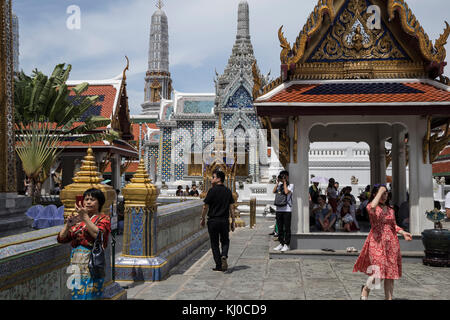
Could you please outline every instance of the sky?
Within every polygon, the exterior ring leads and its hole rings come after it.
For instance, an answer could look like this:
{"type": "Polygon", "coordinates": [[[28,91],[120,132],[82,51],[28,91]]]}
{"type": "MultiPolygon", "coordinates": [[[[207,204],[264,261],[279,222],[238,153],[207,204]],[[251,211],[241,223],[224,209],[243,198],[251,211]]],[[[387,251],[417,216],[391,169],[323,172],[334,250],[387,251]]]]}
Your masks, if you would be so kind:
{"type": "MultiPolygon", "coordinates": [[[[130,58],[130,66],[127,75],[127,90],[131,114],[140,114],[144,96],[144,79],[148,66],[148,59],[150,24],[151,17],[156,9],[157,0],[13,0],[13,10],[19,19],[20,67],[28,75],[36,68],[46,74],[50,74],[57,63],[70,63],[72,67],[70,80],[92,80],[109,79],[121,74],[126,64],[125,55],[130,58]],[[70,30],[66,24],[72,13],[67,13],[68,8],[74,4],[80,8],[80,28],[70,30]]],[[[174,89],[179,92],[214,93],[214,82],[215,70],[222,74],[230,56],[235,39],[237,26],[237,12],[239,0],[165,0],[163,9],[168,17],[169,29],[169,65],[174,89]]],[[[318,1],[314,0],[248,0],[250,12],[250,33],[256,59],[262,73],[267,74],[270,70],[272,79],[278,77],[280,72],[280,48],[277,34],[278,28],[282,25],[287,39],[292,45],[318,1]]],[[[447,0],[408,0],[407,3],[430,38],[434,41],[444,30],[445,20],[450,21],[450,7],[447,0]]],[[[450,57],[450,43],[445,47],[450,57]]],[[[450,74],[448,66],[445,73],[450,74]]]]}

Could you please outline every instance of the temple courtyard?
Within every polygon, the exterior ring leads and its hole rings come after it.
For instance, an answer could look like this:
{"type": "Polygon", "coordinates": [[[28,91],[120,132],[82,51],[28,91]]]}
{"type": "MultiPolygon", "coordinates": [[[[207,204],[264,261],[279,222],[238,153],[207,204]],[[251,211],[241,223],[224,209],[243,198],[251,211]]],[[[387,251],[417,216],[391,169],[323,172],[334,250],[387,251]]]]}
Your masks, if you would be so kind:
{"type": "MultiPolygon", "coordinates": [[[[248,217],[243,217],[247,227],[237,229],[231,236],[231,240],[228,263],[230,268],[225,273],[212,271],[213,261],[209,244],[204,245],[174,268],[168,278],[162,281],[141,283],[119,282],[127,291],[128,300],[145,300],[275,300],[359,300],[361,286],[368,277],[360,273],[352,273],[353,265],[358,255],[344,257],[340,255],[336,256],[313,255],[309,258],[299,257],[292,253],[285,258],[277,257],[272,249],[276,244],[269,234],[274,223],[273,216],[257,217],[257,223],[254,229],[248,228],[248,217]]],[[[450,300],[450,269],[422,265],[421,258],[403,259],[403,277],[395,283],[394,300],[450,300]]],[[[384,289],[372,290],[369,300],[384,300],[384,289]]],[[[118,236],[117,248],[120,252],[122,236],[118,236]]],[[[444,227],[448,228],[450,223],[446,222],[444,227]]]]}

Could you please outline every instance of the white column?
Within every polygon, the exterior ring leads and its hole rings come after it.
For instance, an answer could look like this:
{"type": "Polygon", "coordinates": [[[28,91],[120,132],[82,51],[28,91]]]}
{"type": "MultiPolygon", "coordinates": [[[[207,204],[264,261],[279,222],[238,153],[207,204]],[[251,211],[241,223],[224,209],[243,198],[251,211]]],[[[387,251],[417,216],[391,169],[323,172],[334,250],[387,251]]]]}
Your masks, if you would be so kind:
{"type": "Polygon", "coordinates": [[[406,199],[406,169],[405,146],[404,140],[405,132],[401,125],[393,125],[392,130],[392,171],[393,185],[392,183],[393,191],[393,204],[400,206],[406,199]]]}
{"type": "Polygon", "coordinates": [[[307,233],[309,232],[309,200],[308,196],[309,180],[309,156],[308,152],[309,146],[309,123],[304,117],[300,117],[298,121],[298,151],[297,164],[293,163],[292,151],[291,154],[291,162],[289,166],[290,181],[294,184],[295,188],[293,196],[293,208],[291,226],[291,230],[292,234],[307,233]]]}
{"type": "Polygon", "coordinates": [[[369,153],[370,169],[370,183],[372,186],[377,183],[378,183],[377,180],[378,175],[377,174],[377,165],[376,156],[377,152],[376,149],[376,145],[375,143],[371,143],[370,145],[369,143],[370,149],[369,153]]]}
{"type": "Polygon", "coordinates": [[[422,230],[433,228],[433,223],[426,219],[424,212],[433,209],[433,196],[432,173],[432,166],[427,159],[427,163],[423,164],[422,153],[422,141],[427,129],[427,119],[419,116],[408,125],[409,141],[409,178],[410,226],[410,230],[413,235],[421,235],[422,230]]]}

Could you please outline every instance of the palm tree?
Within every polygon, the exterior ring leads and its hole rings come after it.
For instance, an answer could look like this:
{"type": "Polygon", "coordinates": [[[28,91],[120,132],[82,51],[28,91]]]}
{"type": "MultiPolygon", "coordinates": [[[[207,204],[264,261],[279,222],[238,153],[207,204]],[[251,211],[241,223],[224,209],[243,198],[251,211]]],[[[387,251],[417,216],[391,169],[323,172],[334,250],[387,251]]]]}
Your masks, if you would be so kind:
{"type": "Polygon", "coordinates": [[[69,97],[70,91],[66,84],[72,65],[58,64],[49,78],[35,68],[31,77],[21,72],[15,80],[15,120],[17,137],[16,151],[22,163],[24,172],[30,180],[29,190],[35,204],[39,201],[40,190],[43,183],[49,176],[50,169],[64,148],[63,141],[69,136],[75,136],[77,141],[88,143],[102,139],[111,141],[118,137],[118,133],[112,130],[99,133],[93,131],[97,128],[106,126],[111,123],[109,119],[98,116],[88,116],[84,121],[80,121],[83,114],[98,101],[98,96],[81,96],[88,88],[88,83],[83,83],[71,89],[76,94],[69,97]]]}

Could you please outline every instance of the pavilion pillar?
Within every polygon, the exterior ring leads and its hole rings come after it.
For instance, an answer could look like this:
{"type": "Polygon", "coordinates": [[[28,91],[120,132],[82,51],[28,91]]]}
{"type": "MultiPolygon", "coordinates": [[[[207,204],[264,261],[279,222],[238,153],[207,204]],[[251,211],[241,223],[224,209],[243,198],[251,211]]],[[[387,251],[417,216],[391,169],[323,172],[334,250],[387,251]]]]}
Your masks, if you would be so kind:
{"type": "Polygon", "coordinates": [[[119,154],[114,154],[111,160],[111,184],[115,190],[120,190],[121,188],[121,176],[120,172],[121,162],[121,158],[119,154]]]}
{"type": "Polygon", "coordinates": [[[370,144],[370,156],[369,154],[370,159],[371,177],[371,185],[378,184],[383,183],[381,184],[386,184],[386,165],[385,160],[386,162],[385,149],[385,142],[384,138],[382,138],[379,127],[377,127],[376,132],[370,144]]]}
{"type": "MultiPolygon", "coordinates": [[[[292,234],[307,233],[309,232],[309,200],[308,196],[309,180],[309,163],[308,165],[309,157],[308,151],[310,142],[309,139],[309,130],[310,124],[304,117],[300,117],[298,121],[298,137],[297,146],[298,148],[297,163],[294,163],[293,157],[293,153],[291,150],[291,161],[288,167],[290,183],[294,184],[293,202],[291,226],[291,230],[292,234]]],[[[293,126],[291,120],[290,131],[293,133],[293,126]]],[[[291,143],[293,143],[293,134],[289,134],[291,137],[291,143]]]]}
{"type": "Polygon", "coordinates": [[[401,125],[393,125],[392,130],[392,178],[393,200],[393,204],[400,206],[406,199],[406,166],[405,145],[404,141],[405,135],[405,131],[401,125]]]}
{"type": "Polygon", "coordinates": [[[66,186],[71,184],[74,176],[75,164],[75,160],[79,157],[77,156],[63,156],[62,159],[62,185],[60,186],[61,190],[66,186]]]}
{"type": "Polygon", "coordinates": [[[409,123],[408,127],[409,139],[408,143],[409,147],[409,187],[410,219],[410,232],[414,235],[421,235],[421,232],[426,229],[431,229],[434,227],[432,222],[426,219],[425,212],[434,208],[433,199],[432,167],[427,157],[427,161],[424,165],[422,155],[423,150],[422,141],[427,129],[427,119],[424,117],[415,117],[415,119],[409,123]]]}

